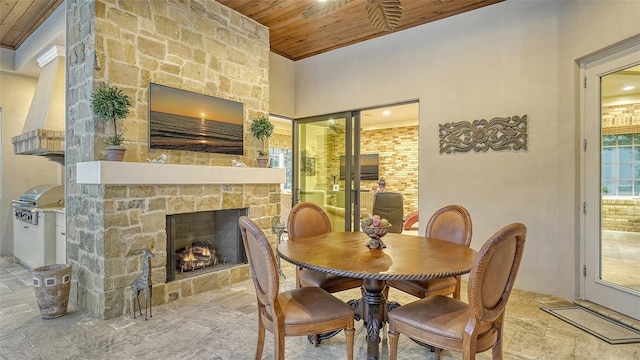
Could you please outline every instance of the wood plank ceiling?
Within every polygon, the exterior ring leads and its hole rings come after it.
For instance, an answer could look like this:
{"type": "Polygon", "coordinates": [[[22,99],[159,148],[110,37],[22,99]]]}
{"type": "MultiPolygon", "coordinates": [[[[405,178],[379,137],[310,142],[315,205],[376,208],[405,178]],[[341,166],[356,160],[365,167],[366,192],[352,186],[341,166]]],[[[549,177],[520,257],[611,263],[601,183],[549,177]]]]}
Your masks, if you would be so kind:
{"type": "MultiPolygon", "coordinates": [[[[352,0],[338,9],[328,14],[314,18],[303,19],[302,12],[317,0],[218,0],[218,2],[270,28],[271,51],[295,61],[370,39],[448,17],[503,1],[504,0],[401,0],[403,11],[399,24],[393,31],[386,32],[378,30],[370,24],[365,8],[365,2],[371,0],[352,0]]],[[[61,4],[64,0],[0,0],[0,46],[16,50],[41,23],[61,4]]]]}
{"type": "Polygon", "coordinates": [[[270,28],[270,37],[271,51],[292,60],[298,60],[370,39],[448,17],[503,1],[504,0],[401,0],[403,11],[399,24],[392,32],[379,31],[370,24],[365,8],[365,2],[370,0],[353,0],[331,13],[315,18],[303,19],[302,12],[318,0],[217,0],[221,3],[270,28]]]}
{"type": "Polygon", "coordinates": [[[0,47],[16,50],[47,18],[65,0],[0,0],[0,47]]]}

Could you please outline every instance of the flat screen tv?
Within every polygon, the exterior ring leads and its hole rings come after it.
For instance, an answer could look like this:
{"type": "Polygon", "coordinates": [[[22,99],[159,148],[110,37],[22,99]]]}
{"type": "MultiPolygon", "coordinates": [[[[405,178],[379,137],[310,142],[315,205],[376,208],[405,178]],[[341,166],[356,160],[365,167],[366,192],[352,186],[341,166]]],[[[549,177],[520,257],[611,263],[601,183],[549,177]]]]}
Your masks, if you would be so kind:
{"type": "MultiPolygon", "coordinates": [[[[379,154],[364,154],[360,156],[360,180],[378,180],[379,176],[379,154]]],[[[345,167],[346,160],[344,155],[340,155],[340,179],[344,181],[346,172],[345,167]]]]}
{"type": "Polygon", "coordinates": [[[151,83],[149,94],[149,149],[176,150],[237,155],[243,155],[243,107],[242,103],[151,83]]]}

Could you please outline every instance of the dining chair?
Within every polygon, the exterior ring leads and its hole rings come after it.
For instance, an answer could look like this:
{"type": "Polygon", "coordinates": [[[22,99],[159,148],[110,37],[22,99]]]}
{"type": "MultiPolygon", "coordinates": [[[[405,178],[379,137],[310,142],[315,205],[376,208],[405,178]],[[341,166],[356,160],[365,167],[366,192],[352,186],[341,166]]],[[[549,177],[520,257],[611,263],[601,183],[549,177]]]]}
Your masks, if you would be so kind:
{"type": "MultiPolygon", "coordinates": [[[[470,215],[466,209],[459,205],[448,205],[439,209],[432,215],[427,224],[425,236],[429,238],[434,238],[451,242],[469,247],[472,239],[472,223],[470,215]]],[[[394,288],[417,297],[422,298],[434,295],[448,295],[453,294],[453,298],[460,299],[461,283],[461,276],[443,278],[427,280],[422,280],[388,281],[386,286],[394,288]]],[[[388,287],[385,291],[386,296],[388,293],[388,287]]]]}
{"type": "MultiPolygon", "coordinates": [[[[288,217],[287,229],[289,241],[302,241],[300,238],[328,233],[332,231],[332,226],[327,214],[322,208],[315,204],[310,202],[300,202],[292,207],[288,217]]],[[[362,284],[362,279],[344,277],[332,274],[327,274],[319,271],[307,269],[296,266],[296,287],[315,286],[323,289],[330,293],[333,293],[355,288],[360,288],[362,284]]]]}
{"type": "Polygon", "coordinates": [[[296,336],[313,335],[318,333],[344,330],[346,339],[347,359],[353,359],[354,336],[354,310],[344,302],[318,287],[306,287],[283,292],[279,292],[279,279],[275,255],[266,236],[256,223],[246,216],[241,216],[238,221],[244,246],[256,291],[258,310],[258,339],[255,360],[261,359],[265,340],[265,329],[274,334],[274,359],[284,360],[285,350],[285,336],[296,336]]]}
{"type": "Polygon", "coordinates": [[[402,194],[395,192],[385,192],[375,192],[372,203],[372,211],[371,215],[377,215],[388,220],[391,225],[389,232],[394,233],[401,233],[403,229],[404,218],[403,207],[403,198],[402,194]]]}
{"type": "Polygon", "coordinates": [[[435,346],[439,360],[441,349],[461,351],[465,360],[475,359],[475,354],[492,348],[492,359],[502,359],[503,327],[505,308],[517,274],[522,257],[527,230],[524,224],[514,223],[501,228],[487,240],[478,253],[470,273],[468,284],[468,303],[446,296],[438,295],[425,298],[399,307],[389,312],[389,351],[391,360],[397,359],[397,354],[399,335],[403,334],[417,342],[435,346]]]}

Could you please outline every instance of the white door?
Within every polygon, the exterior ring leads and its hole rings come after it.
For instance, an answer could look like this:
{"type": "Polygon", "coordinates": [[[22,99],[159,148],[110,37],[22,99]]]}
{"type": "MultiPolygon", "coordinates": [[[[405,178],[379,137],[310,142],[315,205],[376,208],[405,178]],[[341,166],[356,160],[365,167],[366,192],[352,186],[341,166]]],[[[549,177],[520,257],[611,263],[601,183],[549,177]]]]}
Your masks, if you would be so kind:
{"type": "Polygon", "coordinates": [[[583,164],[584,168],[583,181],[584,219],[583,228],[584,252],[582,298],[640,320],[640,44],[636,44],[602,58],[583,65],[584,84],[583,95],[583,127],[585,131],[583,164]]]}

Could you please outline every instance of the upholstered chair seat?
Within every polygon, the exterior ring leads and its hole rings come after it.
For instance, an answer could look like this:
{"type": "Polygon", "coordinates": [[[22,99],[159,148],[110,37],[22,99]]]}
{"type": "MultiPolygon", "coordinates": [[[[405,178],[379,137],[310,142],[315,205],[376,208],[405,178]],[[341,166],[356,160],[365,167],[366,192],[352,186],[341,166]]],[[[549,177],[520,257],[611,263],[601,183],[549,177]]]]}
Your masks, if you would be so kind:
{"type": "Polygon", "coordinates": [[[457,281],[456,277],[448,277],[446,278],[427,280],[390,281],[389,286],[419,298],[423,298],[434,295],[449,295],[456,291],[457,281]]]}
{"type": "Polygon", "coordinates": [[[349,278],[307,269],[301,269],[299,272],[299,282],[301,287],[313,286],[314,287],[320,287],[328,292],[333,293],[351,289],[360,287],[362,284],[362,280],[355,278],[349,278]]]}
{"type": "MultiPolygon", "coordinates": [[[[295,326],[300,326],[304,328],[308,328],[309,324],[315,322],[319,323],[345,318],[343,317],[353,316],[353,310],[349,306],[345,307],[345,303],[341,300],[332,296],[328,297],[326,291],[316,287],[305,287],[307,288],[294,289],[287,292],[279,293],[278,300],[284,315],[285,335],[296,334],[295,326]]],[[[337,330],[343,326],[336,326],[337,330]]],[[[307,331],[302,333],[309,333],[307,331]]]]}
{"type": "MultiPolygon", "coordinates": [[[[464,330],[469,320],[473,315],[471,308],[464,302],[444,296],[432,296],[422,300],[402,306],[394,310],[393,318],[397,323],[397,331],[406,332],[407,336],[411,337],[411,333],[429,333],[433,338],[438,337],[437,343],[444,348],[462,348],[464,330]],[[447,346],[440,345],[447,344],[447,346]]],[[[492,322],[480,322],[477,327],[479,344],[478,353],[486,350],[496,341],[497,331],[492,326],[492,322]],[[482,346],[482,340],[486,340],[487,346],[482,346]]]]}

